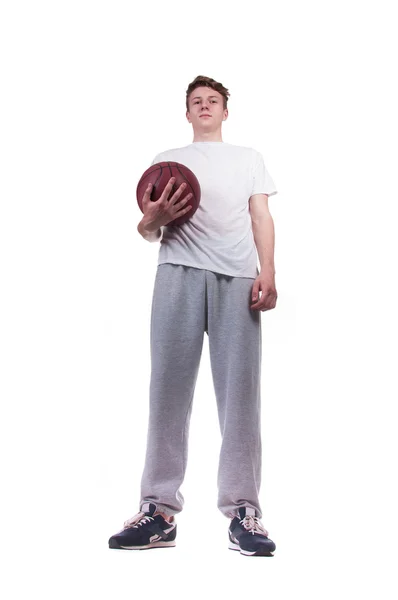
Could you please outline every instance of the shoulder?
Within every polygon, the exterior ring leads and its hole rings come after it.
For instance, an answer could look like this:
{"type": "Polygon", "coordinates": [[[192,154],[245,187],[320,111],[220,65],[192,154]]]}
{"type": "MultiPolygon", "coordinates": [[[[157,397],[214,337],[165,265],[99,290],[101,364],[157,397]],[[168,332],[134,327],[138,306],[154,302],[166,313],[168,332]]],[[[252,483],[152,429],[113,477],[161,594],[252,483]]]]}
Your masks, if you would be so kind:
{"type": "Polygon", "coordinates": [[[228,143],[225,143],[225,146],[235,150],[238,151],[245,152],[249,152],[253,150],[251,147],[240,145],[228,143]]]}
{"type": "Polygon", "coordinates": [[[170,160],[171,161],[175,161],[177,156],[180,156],[185,154],[186,150],[188,147],[178,147],[174,148],[171,148],[163,151],[157,154],[154,158],[152,164],[156,162],[161,162],[170,160]]]}
{"type": "Polygon", "coordinates": [[[253,160],[257,160],[261,155],[255,148],[248,146],[239,145],[233,144],[228,144],[232,151],[246,156],[253,160]]]}

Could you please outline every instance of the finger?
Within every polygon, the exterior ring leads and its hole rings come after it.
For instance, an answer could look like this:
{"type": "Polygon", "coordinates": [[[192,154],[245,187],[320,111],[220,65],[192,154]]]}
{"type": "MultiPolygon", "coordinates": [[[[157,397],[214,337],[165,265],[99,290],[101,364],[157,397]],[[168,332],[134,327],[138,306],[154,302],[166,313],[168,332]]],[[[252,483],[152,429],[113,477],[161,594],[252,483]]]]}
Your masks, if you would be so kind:
{"type": "Polygon", "coordinates": [[[255,309],[255,311],[258,307],[260,303],[259,302],[259,301],[255,302],[252,302],[250,305],[250,309],[255,309]]]}
{"type": "Polygon", "coordinates": [[[250,306],[251,310],[262,310],[260,311],[266,310],[266,309],[262,303],[260,302],[250,306]]]}
{"type": "Polygon", "coordinates": [[[253,303],[254,301],[258,301],[260,298],[259,294],[259,290],[254,290],[256,291],[252,291],[252,299],[253,303]]]}
{"type": "Polygon", "coordinates": [[[153,189],[151,184],[148,184],[148,185],[142,197],[141,203],[143,211],[145,212],[151,200],[152,189],[153,189]]]}
{"type": "Polygon", "coordinates": [[[257,310],[263,310],[266,305],[266,299],[264,295],[264,294],[260,297],[262,298],[257,297],[255,302],[251,302],[253,303],[250,305],[250,308],[257,310]]]}
{"type": "Polygon", "coordinates": [[[191,193],[190,193],[184,197],[182,199],[181,198],[177,204],[177,202],[174,204],[180,208],[187,202],[192,198],[193,194],[191,193]]]}
{"type": "Polygon", "coordinates": [[[182,183],[170,199],[170,201],[173,201],[173,203],[181,196],[184,191],[186,187],[186,183],[182,183]]]}
{"type": "Polygon", "coordinates": [[[172,188],[175,182],[175,177],[171,177],[164,189],[164,193],[166,191],[170,191],[172,188]]]}

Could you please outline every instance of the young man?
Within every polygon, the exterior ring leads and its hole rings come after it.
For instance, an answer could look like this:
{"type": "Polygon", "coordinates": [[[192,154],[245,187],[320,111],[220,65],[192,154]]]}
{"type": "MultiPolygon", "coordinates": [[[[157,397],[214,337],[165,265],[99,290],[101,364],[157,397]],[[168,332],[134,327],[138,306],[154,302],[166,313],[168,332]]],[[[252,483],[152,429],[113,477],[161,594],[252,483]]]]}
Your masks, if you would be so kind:
{"type": "Polygon", "coordinates": [[[182,510],[184,502],[180,487],[184,479],[187,463],[189,422],[205,332],[208,336],[211,364],[222,440],[218,473],[218,508],[229,520],[229,547],[246,555],[272,556],[275,546],[260,521],[262,514],[258,496],[261,482],[261,312],[276,306],[273,221],[268,208],[268,196],[278,193],[260,154],[256,149],[223,143],[221,132],[222,122],[228,118],[228,90],[213,79],[199,75],[188,87],[186,94],[187,120],[193,125],[194,140],[188,146],[169,150],[156,155],[151,164],[168,160],[183,163],[195,173],[201,186],[201,201],[195,214],[183,226],[171,227],[165,224],[189,209],[189,199],[181,186],[170,199],[172,179],[165,190],[168,215],[159,202],[148,202],[150,189],[146,191],[145,214],[137,228],[146,240],[161,241],[152,304],[150,410],[146,457],[141,483],[140,511],[124,524],[124,528],[108,540],[111,548],[137,549],[174,546],[176,537],[175,515],[182,510]],[[258,271],[256,247],[261,267],[258,271]]]}

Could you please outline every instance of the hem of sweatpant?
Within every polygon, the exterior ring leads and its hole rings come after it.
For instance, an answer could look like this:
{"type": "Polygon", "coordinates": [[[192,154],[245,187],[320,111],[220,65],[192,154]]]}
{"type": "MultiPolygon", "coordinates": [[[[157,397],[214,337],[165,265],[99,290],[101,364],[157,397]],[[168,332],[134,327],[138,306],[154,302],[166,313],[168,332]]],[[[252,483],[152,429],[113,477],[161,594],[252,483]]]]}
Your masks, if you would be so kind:
{"type": "MultiPolygon", "coordinates": [[[[236,517],[240,518],[238,507],[234,513],[231,512],[227,514],[225,513],[223,513],[227,518],[232,520],[233,519],[236,517]]],[[[259,510],[255,509],[256,517],[260,519],[260,520],[262,519],[262,515],[260,516],[259,510]]]]}
{"type": "Polygon", "coordinates": [[[168,516],[173,516],[177,513],[172,511],[169,507],[152,500],[145,500],[140,503],[140,511],[142,506],[145,502],[150,502],[156,505],[156,513],[162,513],[168,516]]]}

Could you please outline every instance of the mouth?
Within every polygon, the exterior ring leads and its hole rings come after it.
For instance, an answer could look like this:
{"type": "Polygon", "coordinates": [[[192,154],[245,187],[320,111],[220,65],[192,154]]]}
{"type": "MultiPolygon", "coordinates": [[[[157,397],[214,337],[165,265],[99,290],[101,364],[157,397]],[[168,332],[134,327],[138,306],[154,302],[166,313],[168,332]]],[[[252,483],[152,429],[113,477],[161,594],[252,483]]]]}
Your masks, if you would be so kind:
{"type": "Polygon", "coordinates": [[[200,118],[207,117],[211,117],[211,115],[203,114],[205,115],[201,115],[200,118]]]}

